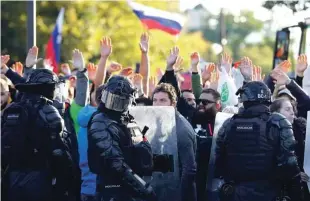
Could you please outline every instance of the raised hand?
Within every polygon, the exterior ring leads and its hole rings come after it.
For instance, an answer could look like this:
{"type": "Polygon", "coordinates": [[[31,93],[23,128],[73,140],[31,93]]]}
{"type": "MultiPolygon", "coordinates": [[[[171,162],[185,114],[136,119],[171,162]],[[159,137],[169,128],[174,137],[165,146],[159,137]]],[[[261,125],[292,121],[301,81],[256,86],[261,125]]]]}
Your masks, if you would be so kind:
{"type": "Polygon", "coordinates": [[[208,63],[210,64],[206,65],[204,70],[201,75],[202,79],[204,83],[212,78],[211,77],[211,76],[214,71],[216,67],[214,63],[208,63]]]}
{"type": "Polygon", "coordinates": [[[221,65],[225,68],[226,72],[230,75],[232,64],[232,59],[227,53],[223,53],[225,54],[222,54],[221,63],[221,65]]]}
{"type": "Polygon", "coordinates": [[[148,37],[147,33],[143,33],[140,38],[140,42],[139,44],[141,52],[146,53],[148,52],[149,48],[149,35],[148,37]]]}
{"type": "Polygon", "coordinates": [[[5,74],[8,70],[9,69],[6,64],[8,64],[6,63],[10,60],[10,56],[8,55],[1,55],[1,74],[5,74]]]}
{"type": "Polygon", "coordinates": [[[241,74],[242,74],[245,80],[250,81],[253,79],[253,75],[254,73],[252,61],[247,57],[243,57],[241,60],[240,66],[239,66],[241,74]]]}
{"type": "Polygon", "coordinates": [[[179,72],[183,70],[181,66],[183,63],[183,58],[179,56],[176,61],[173,67],[175,71],[175,72],[179,72]]]}
{"type": "Polygon", "coordinates": [[[179,48],[175,46],[176,47],[174,47],[170,50],[170,54],[167,59],[167,67],[171,69],[173,69],[174,64],[175,64],[177,59],[179,55],[179,48]]]}
{"type": "Polygon", "coordinates": [[[291,65],[291,62],[287,60],[286,60],[282,62],[277,66],[275,67],[281,69],[283,72],[288,73],[290,69],[291,65]]]}
{"type": "Polygon", "coordinates": [[[262,70],[260,66],[258,66],[254,65],[253,68],[254,76],[253,74],[253,79],[256,81],[262,81],[262,70]]]}
{"type": "Polygon", "coordinates": [[[143,87],[143,82],[142,84],[143,78],[144,77],[140,74],[137,74],[137,73],[133,75],[132,79],[134,86],[138,89],[142,89],[143,87]]]}
{"type": "Polygon", "coordinates": [[[73,50],[72,58],[73,64],[73,66],[79,70],[79,71],[83,71],[85,67],[85,64],[82,52],[81,53],[78,49],[74,49],[76,50],[73,50]]]}
{"type": "Polygon", "coordinates": [[[297,60],[296,71],[297,76],[302,77],[304,76],[304,73],[307,68],[308,65],[307,60],[307,56],[305,54],[301,54],[298,58],[297,60]]]}
{"type": "Polygon", "coordinates": [[[94,79],[95,79],[98,66],[93,64],[94,63],[88,63],[87,66],[88,76],[90,80],[94,81],[94,79]]]}
{"type": "Polygon", "coordinates": [[[33,46],[33,47],[29,49],[26,59],[26,67],[29,67],[27,68],[31,67],[43,59],[41,58],[37,59],[38,53],[39,50],[37,46],[33,46]]]}
{"type": "Polygon", "coordinates": [[[70,67],[68,63],[63,63],[65,64],[61,64],[61,70],[64,74],[66,76],[70,76],[71,75],[71,71],[70,67]]]}
{"type": "Polygon", "coordinates": [[[108,71],[110,74],[121,70],[122,69],[122,65],[116,62],[111,62],[108,68],[108,71]]]}
{"type": "Polygon", "coordinates": [[[16,73],[17,72],[20,76],[23,76],[23,64],[20,62],[16,62],[16,63],[12,65],[12,67],[16,73]]]}
{"type": "Polygon", "coordinates": [[[127,77],[132,75],[134,72],[132,68],[130,67],[126,67],[128,68],[123,68],[121,72],[120,71],[120,75],[127,77]]]}
{"type": "Polygon", "coordinates": [[[103,38],[100,42],[100,51],[101,57],[102,57],[106,58],[110,56],[112,52],[112,46],[111,39],[108,37],[103,37],[103,38]]]}
{"type": "Polygon", "coordinates": [[[276,85],[280,86],[281,85],[285,85],[289,84],[290,80],[290,79],[287,74],[280,69],[281,68],[277,68],[273,70],[271,74],[271,77],[276,81],[274,81],[276,85]]]}
{"type": "Polygon", "coordinates": [[[218,67],[220,66],[215,66],[215,70],[211,73],[211,81],[210,79],[212,85],[212,83],[217,83],[219,79],[219,72],[218,67]]]}
{"type": "Polygon", "coordinates": [[[191,65],[194,66],[194,65],[197,66],[200,60],[200,56],[198,52],[193,52],[195,53],[192,53],[190,57],[191,59],[191,65]]]}

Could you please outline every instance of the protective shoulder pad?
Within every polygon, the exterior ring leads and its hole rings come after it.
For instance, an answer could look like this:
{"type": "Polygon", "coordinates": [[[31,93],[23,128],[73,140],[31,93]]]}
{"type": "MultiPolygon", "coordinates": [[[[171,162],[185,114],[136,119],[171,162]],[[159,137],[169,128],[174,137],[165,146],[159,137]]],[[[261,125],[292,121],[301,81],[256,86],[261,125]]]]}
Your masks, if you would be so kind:
{"type": "Polygon", "coordinates": [[[63,130],[64,126],[64,122],[58,111],[54,106],[50,105],[44,105],[40,108],[39,113],[39,114],[41,118],[44,122],[45,124],[49,125],[49,127],[53,128],[57,128],[63,130]]]}
{"type": "Polygon", "coordinates": [[[281,129],[282,128],[292,128],[292,126],[290,122],[285,118],[285,116],[279,113],[272,113],[269,119],[269,122],[274,125],[281,129]]]}
{"type": "Polygon", "coordinates": [[[97,128],[103,128],[103,124],[104,126],[104,128],[110,128],[117,127],[117,122],[107,117],[107,116],[100,112],[101,113],[96,113],[91,120],[90,122],[89,120],[90,127],[89,127],[90,129],[97,128]]]}

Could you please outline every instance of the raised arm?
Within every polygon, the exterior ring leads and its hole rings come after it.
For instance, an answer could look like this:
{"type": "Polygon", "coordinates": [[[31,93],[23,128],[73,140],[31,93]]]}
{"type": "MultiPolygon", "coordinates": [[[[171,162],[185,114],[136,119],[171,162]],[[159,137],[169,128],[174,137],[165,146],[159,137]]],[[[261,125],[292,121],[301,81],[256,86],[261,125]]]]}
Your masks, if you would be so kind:
{"type": "Polygon", "coordinates": [[[96,75],[94,80],[95,88],[97,88],[104,83],[107,69],[106,70],[107,61],[112,52],[112,46],[111,39],[108,37],[104,37],[100,42],[100,53],[101,57],[100,58],[96,75]]]}
{"type": "Polygon", "coordinates": [[[142,75],[143,81],[142,79],[143,86],[143,90],[145,94],[149,94],[149,90],[148,88],[149,84],[150,72],[150,66],[148,53],[149,49],[149,36],[145,33],[144,33],[141,35],[140,42],[141,58],[140,72],[138,72],[142,75]]]}

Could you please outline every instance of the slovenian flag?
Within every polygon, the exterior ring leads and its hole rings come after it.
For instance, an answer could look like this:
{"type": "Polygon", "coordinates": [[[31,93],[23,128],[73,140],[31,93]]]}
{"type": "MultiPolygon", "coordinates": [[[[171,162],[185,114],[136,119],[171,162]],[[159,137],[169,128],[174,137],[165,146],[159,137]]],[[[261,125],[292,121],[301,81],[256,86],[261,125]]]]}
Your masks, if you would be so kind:
{"type": "Polygon", "coordinates": [[[143,5],[138,3],[132,2],[128,0],[129,5],[133,11],[141,21],[144,26],[148,29],[156,29],[161,30],[168,33],[172,35],[178,35],[181,31],[185,21],[182,15],[161,10],[146,6],[143,5]]]}
{"type": "Polygon", "coordinates": [[[60,12],[57,18],[56,24],[54,29],[47,44],[46,50],[46,54],[45,58],[47,61],[52,67],[54,72],[57,73],[59,72],[58,66],[60,62],[60,49],[62,37],[61,36],[62,28],[64,17],[64,8],[61,8],[60,12]]]}

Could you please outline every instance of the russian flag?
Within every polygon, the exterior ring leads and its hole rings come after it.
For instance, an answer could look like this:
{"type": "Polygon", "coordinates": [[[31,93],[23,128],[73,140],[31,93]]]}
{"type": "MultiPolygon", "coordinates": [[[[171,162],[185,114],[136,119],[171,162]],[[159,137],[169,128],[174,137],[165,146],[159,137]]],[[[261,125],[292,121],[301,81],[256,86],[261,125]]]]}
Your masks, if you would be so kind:
{"type": "Polygon", "coordinates": [[[45,58],[52,67],[54,72],[58,74],[59,71],[58,67],[60,60],[60,49],[62,37],[61,36],[62,28],[64,17],[64,8],[61,8],[60,12],[57,18],[56,24],[54,29],[47,44],[45,58]]]}
{"type": "Polygon", "coordinates": [[[129,5],[133,11],[141,21],[144,26],[148,29],[156,29],[161,30],[168,33],[172,35],[177,35],[181,32],[182,28],[184,25],[185,21],[182,15],[161,10],[139,4],[128,0],[129,5]]]}

